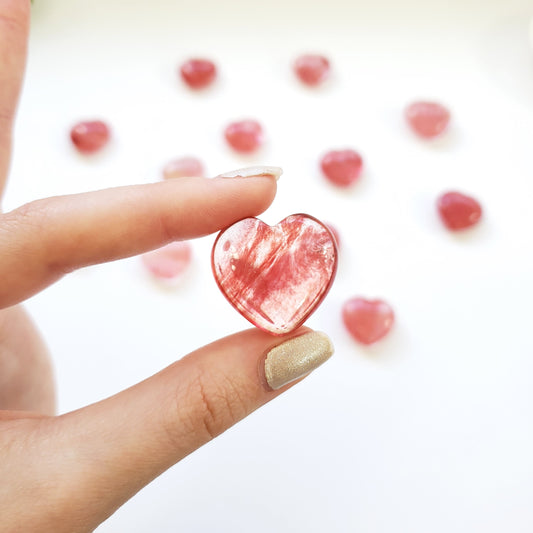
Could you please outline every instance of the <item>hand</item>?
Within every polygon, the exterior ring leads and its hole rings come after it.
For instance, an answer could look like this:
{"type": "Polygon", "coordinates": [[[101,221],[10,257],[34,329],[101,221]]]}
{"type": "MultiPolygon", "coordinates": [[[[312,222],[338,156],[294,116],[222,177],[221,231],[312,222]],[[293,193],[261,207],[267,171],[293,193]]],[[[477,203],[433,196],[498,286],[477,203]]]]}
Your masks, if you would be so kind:
{"type": "MultiPolygon", "coordinates": [[[[138,254],[172,241],[210,234],[244,217],[257,215],[269,206],[276,192],[275,177],[266,175],[242,178],[189,178],[35,201],[0,217],[0,410],[0,470],[1,532],[37,531],[58,533],[91,531],[140,489],[176,462],[297,382],[331,355],[332,347],[326,336],[304,328],[285,338],[275,338],[254,329],[238,333],[193,352],[151,378],[104,401],[61,416],[53,416],[54,404],[52,375],[46,349],[19,303],[78,267],[138,254]]],[[[9,163],[11,132],[25,61],[30,0],[0,0],[0,193],[3,188],[9,163]]]]}

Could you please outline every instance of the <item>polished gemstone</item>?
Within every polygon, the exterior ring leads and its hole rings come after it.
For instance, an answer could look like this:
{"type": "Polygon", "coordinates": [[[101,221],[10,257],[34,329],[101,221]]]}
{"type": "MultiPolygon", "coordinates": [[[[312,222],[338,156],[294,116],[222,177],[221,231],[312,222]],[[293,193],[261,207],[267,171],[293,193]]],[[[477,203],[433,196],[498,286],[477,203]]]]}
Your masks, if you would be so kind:
{"type": "Polygon", "coordinates": [[[359,177],[361,173],[363,164],[362,158],[356,151],[349,149],[343,150],[336,150],[326,153],[321,160],[321,168],[326,178],[335,185],[341,187],[347,187],[354,183],[359,177]]]}
{"type": "Polygon", "coordinates": [[[106,123],[98,120],[96,121],[86,121],[78,123],[71,129],[70,135],[72,142],[79,152],[85,154],[91,154],[96,152],[103,148],[108,143],[110,136],[110,130],[106,123]]]}
{"type": "Polygon", "coordinates": [[[331,287],[337,268],[337,250],[332,235],[320,221],[305,214],[295,214],[288,217],[272,227],[255,218],[248,218],[240,221],[220,233],[214,245],[212,255],[212,267],[217,284],[227,299],[246,319],[259,328],[275,335],[287,334],[299,327],[321,302],[331,287]]]}
{"type": "Polygon", "coordinates": [[[261,126],[256,120],[244,120],[242,121],[234,122],[228,125],[225,131],[225,137],[229,145],[235,150],[242,153],[250,153],[255,151],[262,145],[263,139],[263,131],[261,126]]]}
{"type": "Polygon", "coordinates": [[[164,179],[170,179],[184,177],[204,177],[204,168],[202,162],[198,159],[194,157],[183,157],[171,161],[163,168],[163,175],[164,179]]]}
{"type": "Polygon", "coordinates": [[[433,138],[438,136],[446,130],[450,120],[450,113],[447,108],[440,104],[435,102],[420,101],[410,104],[406,109],[405,114],[407,121],[415,133],[422,138],[433,138]]]}
{"type": "Polygon", "coordinates": [[[170,280],[179,278],[187,271],[192,259],[192,248],[189,242],[185,241],[176,241],[153,251],[146,253],[141,256],[144,265],[153,276],[157,278],[170,280]]]}
{"type": "Polygon", "coordinates": [[[328,222],[329,223],[325,223],[326,227],[329,229],[333,236],[335,240],[335,242],[337,246],[337,249],[339,252],[341,244],[340,235],[338,230],[335,226],[328,222]]]}
{"type": "Polygon", "coordinates": [[[354,339],[363,344],[368,345],[372,344],[383,338],[390,330],[394,321],[394,314],[392,308],[385,302],[381,300],[369,300],[358,297],[348,300],[344,305],[342,311],[342,316],[344,324],[354,339]]]}
{"type": "Polygon", "coordinates": [[[211,60],[195,58],[189,60],[182,65],[180,69],[181,77],[188,86],[193,89],[202,89],[212,84],[216,77],[217,71],[215,64],[211,60]]]}
{"type": "Polygon", "coordinates": [[[321,84],[329,77],[330,71],[330,62],[326,57],[314,54],[308,54],[298,57],[294,63],[294,71],[301,82],[309,86],[316,86],[321,84]]]}
{"type": "Polygon", "coordinates": [[[482,208],[480,204],[476,199],[458,192],[449,192],[440,196],[437,201],[437,207],[441,218],[446,227],[452,231],[456,231],[468,228],[478,223],[482,214],[482,208]]]}

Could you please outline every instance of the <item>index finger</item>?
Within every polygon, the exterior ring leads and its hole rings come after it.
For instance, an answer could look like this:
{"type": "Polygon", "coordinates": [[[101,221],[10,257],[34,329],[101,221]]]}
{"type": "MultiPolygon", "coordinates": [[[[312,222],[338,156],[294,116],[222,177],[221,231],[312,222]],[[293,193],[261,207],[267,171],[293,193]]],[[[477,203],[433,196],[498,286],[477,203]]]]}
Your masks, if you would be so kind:
{"type": "Polygon", "coordinates": [[[20,302],[58,279],[64,274],[80,267],[131,256],[162,246],[170,241],[188,239],[210,234],[239,220],[263,212],[273,200],[276,190],[275,170],[263,174],[256,167],[248,177],[182,178],[152,184],[114,188],[96,192],[44,199],[33,202],[0,217],[0,308],[20,302]]]}

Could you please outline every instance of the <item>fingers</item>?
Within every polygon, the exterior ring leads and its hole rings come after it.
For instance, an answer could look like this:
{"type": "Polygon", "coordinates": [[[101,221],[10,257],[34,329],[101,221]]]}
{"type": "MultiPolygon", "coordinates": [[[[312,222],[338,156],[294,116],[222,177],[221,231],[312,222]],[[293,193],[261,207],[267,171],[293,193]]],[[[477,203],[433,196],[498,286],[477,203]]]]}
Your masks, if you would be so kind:
{"type": "Polygon", "coordinates": [[[135,255],[163,245],[173,240],[187,239],[212,233],[248,216],[254,216],[265,210],[273,200],[276,190],[275,176],[270,173],[257,176],[205,179],[201,178],[184,178],[146,185],[123,187],[76,195],[51,198],[33,202],[0,217],[0,307],[5,307],[21,301],[76,268],[135,255]]]}
{"type": "Polygon", "coordinates": [[[30,0],[0,0],[0,196],[1,196],[8,170],[11,147],[11,133],[23,77],[26,59],[29,24],[30,0]]]}
{"type": "MultiPolygon", "coordinates": [[[[19,483],[26,483],[24,475],[33,476],[28,482],[38,487],[35,478],[54,480],[33,495],[34,505],[28,505],[26,531],[49,531],[42,527],[43,522],[32,522],[30,517],[49,514],[62,517],[51,532],[90,531],[145,485],[169,467],[258,408],[278,395],[329,358],[333,352],[331,341],[324,334],[301,329],[290,338],[275,338],[257,330],[251,330],[228,337],[196,351],[153,377],[109,399],[56,419],[49,419],[40,426],[37,464],[25,455],[26,468],[17,474],[19,483]]],[[[9,508],[10,502],[3,500],[3,506],[9,508]]],[[[17,496],[7,494],[8,500],[17,496]]]]}

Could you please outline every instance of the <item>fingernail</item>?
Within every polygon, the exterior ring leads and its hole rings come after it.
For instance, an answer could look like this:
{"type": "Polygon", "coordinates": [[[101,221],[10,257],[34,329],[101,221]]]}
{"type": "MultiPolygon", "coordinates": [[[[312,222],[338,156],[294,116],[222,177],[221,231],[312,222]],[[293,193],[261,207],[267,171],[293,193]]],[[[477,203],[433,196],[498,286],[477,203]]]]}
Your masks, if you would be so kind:
{"type": "Polygon", "coordinates": [[[328,336],[320,332],[310,332],[291,339],[275,347],[268,352],[265,362],[265,376],[268,384],[274,391],[289,383],[305,376],[318,367],[331,357],[334,351],[333,345],[328,336]]]}
{"type": "Polygon", "coordinates": [[[222,174],[216,177],[227,178],[242,178],[251,177],[266,176],[270,176],[274,177],[277,181],[283,172],[283,171],[280,167],[268,166],[257,166],[253,167],[248,167],[232,171],[222,174]]]}

